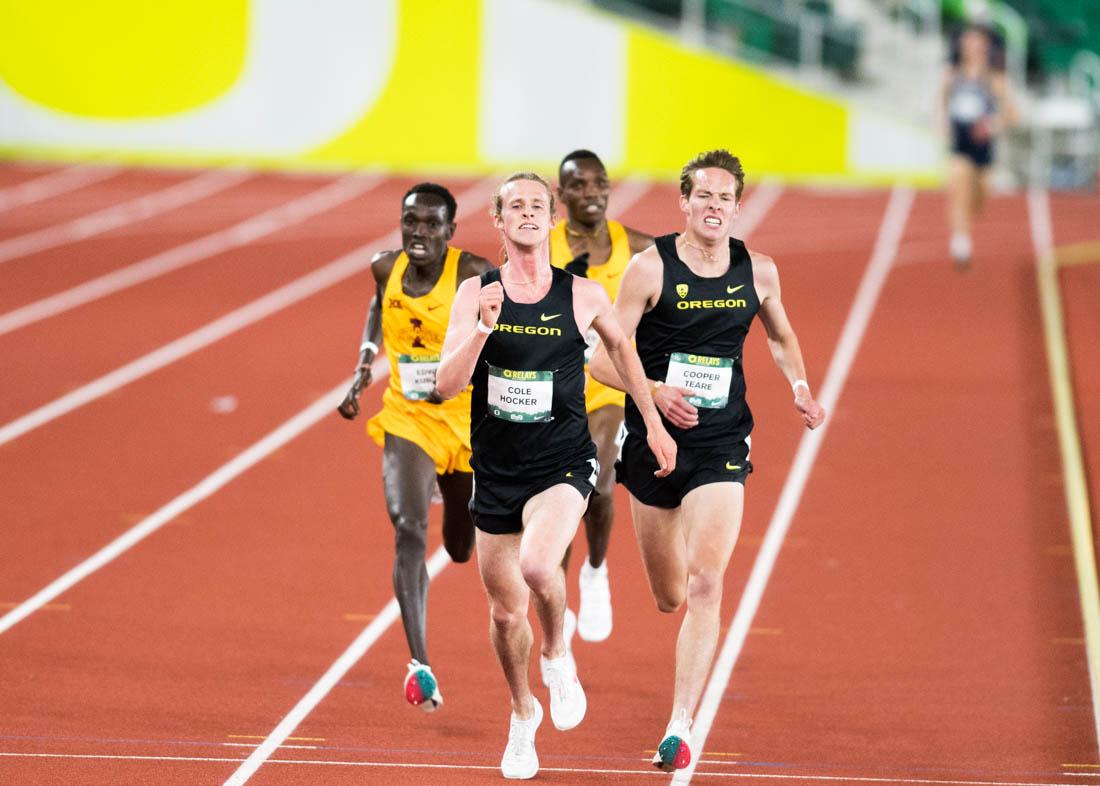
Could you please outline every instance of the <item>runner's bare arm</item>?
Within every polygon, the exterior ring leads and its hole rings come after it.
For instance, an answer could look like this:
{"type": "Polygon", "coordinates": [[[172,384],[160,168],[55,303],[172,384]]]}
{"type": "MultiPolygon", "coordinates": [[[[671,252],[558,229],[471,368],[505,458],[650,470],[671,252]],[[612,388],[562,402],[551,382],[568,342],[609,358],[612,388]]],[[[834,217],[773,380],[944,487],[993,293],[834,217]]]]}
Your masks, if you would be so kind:
{"type": "Polygon", "coordinates": [[[995,73],[991,80],[992,90],[997,100],[998,118],[997,131],[1019,125],[1019,114],[1011,84],[1006,75],[1002,73],[995,73]]]}
{"type": "Polygon", "coordinates": [[[653,244],[654,238],[650,235],[630,227],[624,227],[626,232],[631,253],[637,255],[653,244]]]}
{"type": "Polygon", "coordinates": [[[798,340],[781,301],[778,268],[770,257],[750,251],[753,264],[754,284],[761,301],[761,306],[758,315],[765,328],[769,347],[775,364],[793,387],[795,407],[800,413],[804,423],[810,429],[816,428],[824,421],[826,412],[814,399],[806,382],[806,372],[798,340]]]}
{"type": "MultiPolygon", "coordinates": [[[[663,278],[663,264],[655,246],[651,246],[633,258],[625,270],[613,311],[625,337],[632,338],[644,313],[652,308],[660,297],[663,278]]],[[[691,394],[688,390],[665,385],[659,380],[649,380],[650,391],[655,404],[668,421],[679,428],[690,428],[698,424],[698,410],[684,399],[691,394]]],[[[602,342],[596,348],[589,365],[589,370],[594,379],[606,385],[625,391],[625,386],[608,354],[602,342]]]]}
{"type": "Polygon", "coordinates": [[[676,454],[676,445],[665,429],[651,396],[649,384],[636,351],[627,337],[614,314],[610,302],[602,285],[586,279],[576,278],[574,282],[574,301],[582,324],[590,325],[599,336],[600,344],[605,350],[620,379],[625,380],[627,391],[633,398],[645,422],[649,446],[657,460],[659,468],[655,475],[663,478],[675,470],[676,454]]]}
{"type": "Polygon", "coordinates": [[[479,276],[494,267],[487,259],[467,251],[463,251],[459,258],[457,277],[459,285],[468,278],[479,276]]]}
{"type": "Polygon", "coordinates": [[[497,281],[483,288],[479,277],[466,279],[459,287],[452,308],[436,378],[436,391],[442,399],[452,398],[464,390],[471,380],[480,353],[499,316],[504,294],[502,285],[497,281]]]}
{"type": "Polygon", "coordinates": [[[354,419],[359,412],[358,398],[362,390],[372,382],[371,364],[374,360],[382,340],[381,322],[382,318],[382,299],[389,276],[399,252],[395,251],[383,251],[376,254],[372,259],[371,268],[376,284],[376,292],[370,303],[362,336],[358,361],[352,384],[347,394],[338,407],[338,412],[347,419],[354,419]]]}

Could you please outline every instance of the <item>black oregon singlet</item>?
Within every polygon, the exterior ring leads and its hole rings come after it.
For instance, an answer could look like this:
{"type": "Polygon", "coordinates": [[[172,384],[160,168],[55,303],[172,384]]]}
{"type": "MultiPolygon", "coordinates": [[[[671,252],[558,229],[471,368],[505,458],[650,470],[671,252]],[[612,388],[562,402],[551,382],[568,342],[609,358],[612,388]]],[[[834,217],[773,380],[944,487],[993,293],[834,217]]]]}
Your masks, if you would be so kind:
{"type": "MultiPolygon", "coordinates": [[[[478,359],[472,379],[471,420],[472,464],[474,471],[499,479],[532,479],[552,473],[565,465],[595,455],[585,410],[584,339],[577,326],[573,306],[573,275],[554,267],[552,283],[545,297],[533,304],[517,303],[505,295],[494,332],[489,336],[478,359]]],[[[499,268],[481,274],[482,287],[501,279],[499,268]]]]}
{"type": "MultiPolygon", "coordinates": [[[[742,363],[743,342],[760,305],[754,285],[751,259],[742,241],[730,238],[730,267],[722,276],[711,278],[698,277],[678,256],[675,243],[677,234],[656,238],[655,243],[663,263],[663,286],[656,306],[641,317],[636,332],[636,344],[647,378],[692,389],[697,394],[688,400],[698,408],[699,424],[686,430],[663,421],[671,436],[682,446],[719,446],[741,441],[752,431],[753,419],[745,398],[746,388],[742,363]]],[[[627,396],[625,420],[629,433],[645,438],[645,425],[636,404],[627,396]]]]}

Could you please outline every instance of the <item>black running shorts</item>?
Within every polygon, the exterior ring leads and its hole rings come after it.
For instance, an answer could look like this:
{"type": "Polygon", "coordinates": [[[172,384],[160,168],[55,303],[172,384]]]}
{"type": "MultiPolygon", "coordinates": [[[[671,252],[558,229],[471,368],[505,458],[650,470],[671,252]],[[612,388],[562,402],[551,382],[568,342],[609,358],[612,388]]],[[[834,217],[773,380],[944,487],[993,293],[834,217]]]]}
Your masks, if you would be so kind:
{"type": "Polygon", "coordinates": [[[594,491],[599,469],[598,461],[592,457],[567,466],[551,474],[528,480],[498,479],[481,472],[474,472],[473,494],[469,506],[474,524],[481,531],[492,534],[512,534],[521,532],[523,528],[522,515],[526,503],[534,496],[556,485],[564,483],[573,486],[586,501],[594,491]]]}
{"type": "Polygon", "coordinates": [[[644,504],[659,508],[672,509],[680,506],[684,497],[695,488],[712,483],[733,482],[744,484],[747,476],[753,469],[749,456],[749,443],[747,439],[731,445],[699,447],[678,447],[676,468],[668,477],[656,478],[653,473],[658,470],[658,464],[645,439],[632,434],[625,439],[616,469],[617,481],[625,486],[633,497],[644,504]]]}

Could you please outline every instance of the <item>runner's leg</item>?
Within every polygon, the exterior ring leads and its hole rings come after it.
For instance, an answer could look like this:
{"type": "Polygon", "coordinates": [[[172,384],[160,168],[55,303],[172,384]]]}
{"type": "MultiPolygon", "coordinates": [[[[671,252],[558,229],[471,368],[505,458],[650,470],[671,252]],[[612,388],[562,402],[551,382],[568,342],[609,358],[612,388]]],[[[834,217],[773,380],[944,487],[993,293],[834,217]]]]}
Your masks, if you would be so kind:
{"type": "Polygon", "coordinates": [[[630,503],[636,537],[651,591],[660,611],[668,613],[677,611],[684,602],[687,592],[687,560],[685,536],[682,523],[681,508],[667,509],[646,505],[631,496],[630,503]]]}
{"type": "Polygon", "coordinates": [[[527,618],[529,591],[520,569],[520,533],[508,534],[491,534],[478,530],[476,536],[479,568],[490,606],[490,637],[510,690],[513,711],[518,719],[528,719],[534,714],[534,704],[528,681],[528,664],[532,642],[532,632],[527,618]]]}
{"type": "Polygon", "coordinates": [[[469,510],[469,505],[472,492],[472,472],[454,472],[436,476],[443,500],[443,515],[442,530],[444,546],[454,562],[463,563],[469,560],[474,546],[474,527],[469,510]]]}
{"type": "Polygon", "coordinates": [[[396,551],[392,579],[411,656],[423,664],[428,664],[426,641],[426,611],[429,580],[425,560],[428,511],[436,476],[434,461],[414,442],[386,433],[383,454],[383,488],[389,516],[394,527],[396,551]]]}
{"type": "Polygon", "coordinates": [[[719,630],[724,573],[738,536],[744,503],[744,486],[733,481],[705,485],[692,490],[684,498],[682,506],[686,537],[687,577],[687,610],[682,623],[676,650],[676,680],[673,707],[673,718],[682,708],[692,717],[708,675],[716,647],[719,630]]]}

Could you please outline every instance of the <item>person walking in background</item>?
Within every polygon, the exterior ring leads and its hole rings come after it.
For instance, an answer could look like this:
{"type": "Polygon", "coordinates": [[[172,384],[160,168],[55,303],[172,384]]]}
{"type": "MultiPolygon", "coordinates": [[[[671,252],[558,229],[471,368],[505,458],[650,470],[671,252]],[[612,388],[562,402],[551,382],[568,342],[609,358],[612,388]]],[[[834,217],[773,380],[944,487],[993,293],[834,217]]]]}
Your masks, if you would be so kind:
{"type": "Polygon", "coordinates": [[[945,74],[942,90],[942,107],[950,143],[950,159],[947,183],[947,206],[950,231],[950,256],[959,270],[969,269],[973,251],[971,233],[972,224],[982,211],[989,189],[989,171],[993,160],[995,139],[1006,126],[1016,125],[1017,117],[1015,103],[1003,68],[995,67],[991,34],[985,28],[975,25],[965,29],[959,37],[957,56],[945,74]]]}

